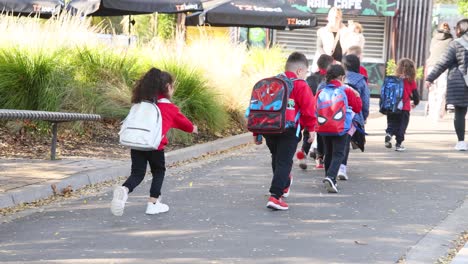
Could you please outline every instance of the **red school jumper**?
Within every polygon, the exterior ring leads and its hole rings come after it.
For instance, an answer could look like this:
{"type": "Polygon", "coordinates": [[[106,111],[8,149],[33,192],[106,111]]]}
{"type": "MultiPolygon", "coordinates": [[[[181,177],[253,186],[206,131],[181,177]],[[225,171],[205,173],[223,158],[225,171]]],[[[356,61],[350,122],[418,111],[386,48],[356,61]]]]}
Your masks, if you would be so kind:
{"type": "Polygon", "coordinates": [[[161,112],[162,120],[162,139],[160,144],[157,150],[163,150],[168,143],[167,135],[168,131],[172,128],[176,128],[188,133],[192,133],[194,129],[194,126],[190,120],[186,116],[182,114],[177,106],[170,102],[167,98],[163,97],[159,97],[157,105],[161,112]]]}

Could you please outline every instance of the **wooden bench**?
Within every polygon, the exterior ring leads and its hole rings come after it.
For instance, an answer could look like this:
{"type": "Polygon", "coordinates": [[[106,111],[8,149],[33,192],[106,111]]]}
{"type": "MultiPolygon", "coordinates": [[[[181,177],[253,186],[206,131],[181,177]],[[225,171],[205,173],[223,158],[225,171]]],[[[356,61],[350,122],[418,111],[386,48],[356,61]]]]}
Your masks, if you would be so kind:
{"type": "Polygon", "coordinates": [[[101,120],[101,115],[91,114],[70,113],[58,112],[37,111],[23,110],[0,109],[0,120],[40,120],[50,122],[52,125],[52,135],[51,156],[51,160],[56,160],[57,131],[57,127],[58,123],[64,122],[81,121],[97,121],[101,120]]]}

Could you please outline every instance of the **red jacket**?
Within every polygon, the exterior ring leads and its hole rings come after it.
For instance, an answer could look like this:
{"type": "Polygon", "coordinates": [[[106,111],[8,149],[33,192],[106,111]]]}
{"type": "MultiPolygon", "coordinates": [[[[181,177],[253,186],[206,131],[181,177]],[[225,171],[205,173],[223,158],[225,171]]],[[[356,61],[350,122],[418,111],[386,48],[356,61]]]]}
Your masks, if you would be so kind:
{"type": "Polygon", "coordinates": [[[368,83],[368,73],[366,69],[366,68],[361,65],[360,68],[359,73],[365,77],[366,79],[366,83],[368,83]]]}
{"type": "MultiPolygon", "coordinates": [[[[417,85],[415,81],[408,81],[408,79],[404,78],[403,82],[404,84],[403,99],[402,97],[403,102],[403,106],[402,110],[407,111],[411,111],[411,95],[415,93],[415,91],[417,95],[417,85]]],[[[418,98],[414,98],[416,106],[419,103],[419,96],[417,96],[418,98]]]]}
{"type": "MultiPolygon", "coordinates": [[[[360,97],[356,96],[352,89],[352,88],[347,87],[345,90],[346,96],[347,96],[348,106],[351,107],[353,112],[356,113],[360,113],[362,109],[362,101],[360,97]]],[[[342,83],[336,80],[333,80],[328,83],[332,84],[337,87],[341,87],[342,85],[342,83]]]]}
{"type": "MultiPolygon", "coordinates": [[[[179,108],[168,100],[163,100],[163,102],[158,101],[157,105],[161,112],[162,120],[162,139],[160,144],[157,150],[163,150],[168,143],[167,134],[170,129],[173,128],[179,129],[188,133],[192,133],[194,129],[192,122],[184,115],[180,112],[179,108]]],[[[162,99],[163,97],[157,98],[162,99]]]]}
{"type": "MultiPolygon", "coordinates": [[[[303,128],[307,128],[311,132],[315,131],[316,120],[315,109],[315,102],[314,97],[310,88],[306,82],[302,80],[294,81],[294,86],[293,90],[290,95],[290,99],[294,100],[295,109],[296,113],[300,110],[300,123],[303,128]]],[[[296,74],[292,72],[285,72],[286,76],[291,79],[298,78],[296,74]]]]}

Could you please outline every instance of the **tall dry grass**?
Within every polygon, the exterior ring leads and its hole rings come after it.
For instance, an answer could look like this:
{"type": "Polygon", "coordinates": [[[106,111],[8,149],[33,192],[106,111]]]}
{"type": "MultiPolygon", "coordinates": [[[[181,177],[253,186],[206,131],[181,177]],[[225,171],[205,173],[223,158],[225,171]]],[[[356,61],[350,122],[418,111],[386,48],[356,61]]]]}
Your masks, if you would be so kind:
{"type": "MultiPolygon", "coordinates": [[[[157,64],[158,61],[164,61],[169,60],[176,61],[182,64],[189,64],[199,68],[211,87],[216,91],[228,111],[242,111],[248,105],[252,88],[255,83],[259,80],[279,73],[284,70],[284,65],[287,55],[281,47],[277,46],[267,49],[254,48],[248,49],[244,43],[235,43],[231,41],[228,34],[222,37],[214,37],[208,34],[205,29],[199,28],[198,36],[193,36],[188,45],[184,39],[177,38],[171,41],[163,41],[156,39],[140,48],[143,53],[152,55],[149,63],[157,64]]],[[[180,32],[177,36],[183,36],[180,32]]]]}
{"type": "Polygon", "coordinates": [[[64,47],[85,46],[93,46],[98,44],[99,40],[96,34],[101,32],[100,26],[91,26],[89,18],[79,18],[65,13],[55,18],[46,20],[34,17],[11,16],[4,13],[0,15],[0,32],[4,35],[0,39],[0,46],[3,47],[13,46],[31,49],[59,49],[64,47]]]}
{"type": "Polygon", "coordinates": [[[157,67],[172,73],[176,79],[176,101],[181,104],[181,110],[214,132],[221,130],[229,122],[227,113],[242,113],[249,101],[251,90],[255,82],[262,78],[282,72],[286,55],[277,47],[269,49],[247,49],[243,43],[233,43],[228,35],[216,39],[200,29],[200,35],[188,44],[183,38],[185,32],[177,31],[173,40],[152,39],[152,41],[129,47],[110,46],[103,43],[99,35],[104,30],[99,26],[92,26],[89,19],[84,19],[64,14],[56,18],[47,20],[3,15],[0,18],[0,30],[4,37],[0,38],[0,82],[0,107],[25,108],[36,110],[66,111],[90,113],[98,113],[110,118],[123,118],[128,111],[132,87],[137,79],[151,67],[157,67]],[[32,98],[27,96],[32,92],[36,95],[32,98]],[[25,75],[28,79],[23,81],[25,75]]]}

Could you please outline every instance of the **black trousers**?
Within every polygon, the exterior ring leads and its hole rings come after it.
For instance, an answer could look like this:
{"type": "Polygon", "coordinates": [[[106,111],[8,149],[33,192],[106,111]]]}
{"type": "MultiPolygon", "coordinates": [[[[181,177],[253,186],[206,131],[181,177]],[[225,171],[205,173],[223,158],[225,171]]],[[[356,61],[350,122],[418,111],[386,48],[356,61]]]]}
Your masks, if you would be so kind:
{"type": "Polygon", "coordinates": [[[325,154],[324,160],[325,172],[325,176],[331,179],[336,183],[336,178],[340,167],[345,157],[345,153],[346,147],[349,143],[348,139],[350,135],[346,134],[341,136],[322,136],[324,144],[325,154]]]}
{"type": "Polygon", "coordinates": [[[132,162],[131,169],[131,174],[130,176],[123,185],[129,189],[129,192],[132,192],[143,180],[145,176],[147,168],[147,164],[149,163],[151,171],[153,177],[150,192],[150,197],[157,198],[161,195],[161,189],[163,182],[166,170],[165,165],[165,157],[164,150],[158,151],[159,150],[151,151],[141,151],[131,149],[131,158],[132,162]]]}
{"type": "MultiPolygon", "coordinates": [[[[307,142],[310,137],[310,135],[307,129],[304,129],[303,138],[302,149],[307,156],[309,152],[312,144],[307,142]]],[[[324,152],[323,141],[320,135],[317,134],[316,140],[317,142],[317,149],[316,151],[317,157],[322,157],[324,152]]]]}
{"type": "Polygon", "coordinates": [[[386,133],[396,137],[396,141],[397,145],[401,144],[405,139],[405,135],[407,127],[408,127],[410,116],[410,112],[408,111],[400,111],[402,112],[398,113],[387,114],[387,126],[386,133]]]}
{"type": "Polygon", "coordinates": [[[271,164],[273,173],[273,177],[270,189],[270,193],[278,198],[282,196],[284,189],[288,187],[290,184],[289,174],[290,175],[293,163],[293,158],[298,144],[300,139],[296,137],[296,129],[287,129],[284,133],[275,135],[264,135],[267,145],[270,151],[272,160],[271,164]]]}
{"type": "Polygon", "coordinates": [[[465,120],[467,112],[467,107],[463,107],[455,106],[455,112],[454,125],[458,140],[459,141],[464,141],[465,137],[465,120]]]}
{"type": "Polygon", "coordinates": [[[342,163],[343,165],[347,165],[347,162],[349,157],[351,141],[351,136],[349,134],[345,134],[347,135],[347,142],[345,148],[345,153],[344,153],[345,155],[342,163]]]}

